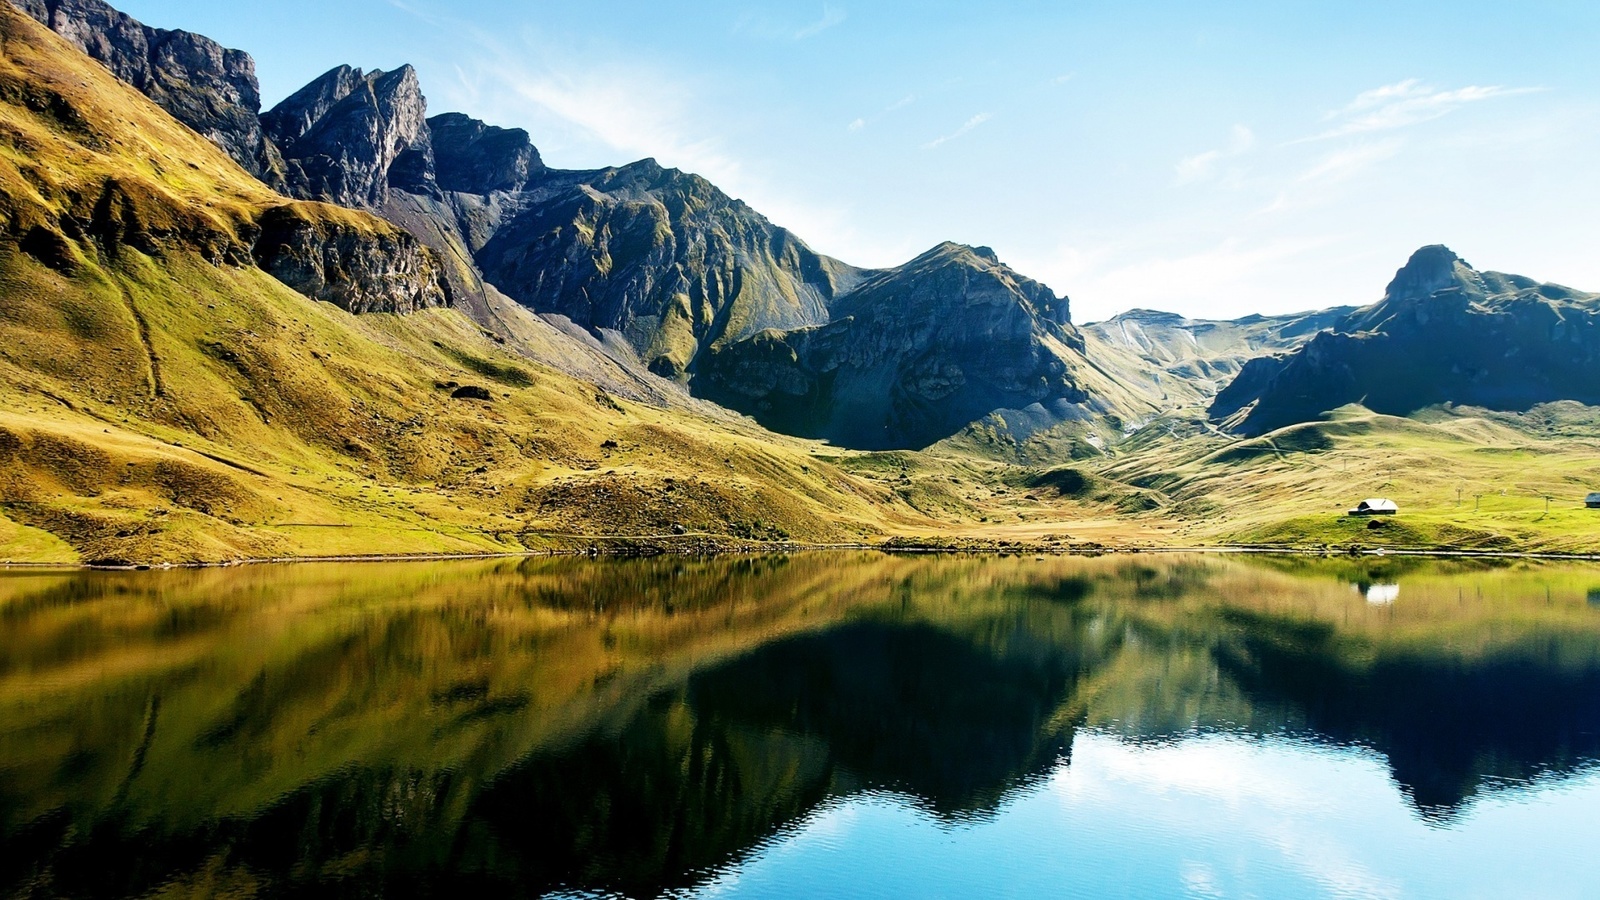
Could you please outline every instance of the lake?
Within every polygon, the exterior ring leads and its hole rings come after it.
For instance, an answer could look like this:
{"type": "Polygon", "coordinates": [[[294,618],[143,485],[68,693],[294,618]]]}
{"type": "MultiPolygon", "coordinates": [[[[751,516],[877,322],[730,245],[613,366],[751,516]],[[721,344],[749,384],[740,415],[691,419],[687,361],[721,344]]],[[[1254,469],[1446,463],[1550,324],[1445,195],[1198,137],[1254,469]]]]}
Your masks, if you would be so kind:
{"type": "Polygon", "coordinates": [[[292,896],[691,897],[1600,897],[1600,566],[1519,562],[1202,556],[1002,557],[829,553],[756,558],[325,564],[159,572],[0,571],[0,897],[292,896]]]}

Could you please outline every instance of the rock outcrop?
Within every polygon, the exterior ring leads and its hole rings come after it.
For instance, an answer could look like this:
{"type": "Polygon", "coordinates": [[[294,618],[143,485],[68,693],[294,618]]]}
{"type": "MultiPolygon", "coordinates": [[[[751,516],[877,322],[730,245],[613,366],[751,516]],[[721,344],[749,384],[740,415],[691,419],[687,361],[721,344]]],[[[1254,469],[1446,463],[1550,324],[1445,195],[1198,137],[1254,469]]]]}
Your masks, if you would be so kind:
{"type": "Polygon", "coordinates": [[[1475,270],[1444,246],[1430,246],[1418,251],[1390,284],[1383,301],[1345,316],[1332,331],[1319,334],[1295,353],[1252,361],[1217,399],[1211,414],[1245,434],[1260,434],[1282,426],[1310,420],[1345,404],[1360,403],[1379,413],[1405,415],[1430,406],[1449,403],[1501,410],[1525,410],[1540,403],[1569,400],[1600,406],[1600,296],[1517,276],[1475,270]]]}
{"type": "Polygon", "coordinates": [[[426,120],[426,103],[414,68],[405,65],[391,72],[375,71],[367,74],[343,65],[323,75],[263,116],[261,122],[285,158],[287,187],[294,196],[360,208],[375,208],[383,205],[391,186],[414,193],[437,194],[433,153],[426,120]]]}
{"type": "Polygon", "coordinates": [[[185,31],[151,28],[99,0],[10,0],[13,4],[110,69],[116,76],[147,95],[171,115],[223,148],[236,161],[268,184],[281,184],[282,161],[271,141],[266,138],[260,122],[260,93],[253,59],[243,51],[227,49],[211,39],[185,31]]]}
{"type": "Polygon", "coordinates": [[[394,227],[376,227],[372,220],[348,221],[348,217],[314,204],[299,203],[268,210],[259,221],[260,237],[254,248],[254,257],[263,270],[308,297],[333,303],[353,313],[405,313],[450,305],[450,293],[435,257],[410,234],[394,227]]]}
{"type": "Polygon", "coordinates": [[[996,410],[1042,406],[1065,419],[1091,399],[1083,380],[1085,341],[1070,321],[1068,300],[1003,265],[991,250],[945,243],[901,267],[874,275],[834,304],[830,324],[794,330],[769,330],[713,351],[702,365],[700,388],[707,396],[751,415],[772,429],[865,449],[922,448],[952,435],[996,410]]]}
{"type": "Polygon", "coordinates": [[[407,312],[450,303],[435,256],[408,234],[368,213],[315,203],[290,203],[232,163],[208,140],[16,10],[0,6],[0,102],[12,127],[0,136],[5,152],[0,174],[0,240],[65,276],[97,268],[104,274],[144,257],[181,264],[185,257],[220,267],[257,266],[310,297],[338,304],[353,312],[407,312]]]}

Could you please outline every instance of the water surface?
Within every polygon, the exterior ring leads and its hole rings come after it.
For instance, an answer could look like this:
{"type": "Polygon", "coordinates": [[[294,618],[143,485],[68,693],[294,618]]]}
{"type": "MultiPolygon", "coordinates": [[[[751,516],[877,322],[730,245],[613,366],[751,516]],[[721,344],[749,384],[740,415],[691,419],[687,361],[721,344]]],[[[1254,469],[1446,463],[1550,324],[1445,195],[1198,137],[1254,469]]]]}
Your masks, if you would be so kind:
{"type": "Polygon", "coordinates": [[[0,571],[0,896],[795,896],[1596,897],[1600,882],[1600,566],[1201,557],[1007,558],[819,554],[755,559],[316,565],[147,573],[0,571]]]}

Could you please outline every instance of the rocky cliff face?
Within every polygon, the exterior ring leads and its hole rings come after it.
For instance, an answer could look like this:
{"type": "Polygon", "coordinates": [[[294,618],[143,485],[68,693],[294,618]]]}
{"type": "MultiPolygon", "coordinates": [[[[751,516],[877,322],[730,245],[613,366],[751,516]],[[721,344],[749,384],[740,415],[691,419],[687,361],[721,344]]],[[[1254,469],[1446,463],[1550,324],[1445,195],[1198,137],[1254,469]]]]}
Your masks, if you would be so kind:
{"type": "Polygon", "coordinates": [[[711,352],[701,368],[702,389],[715,400],[750,414],[774,430],[827,439],[846,446],[874,449],[924,447],[950,436],[993,411],[1042,405],[1070,418],[1070,409],[1090,400],[1082,379],[1084,340],[1070,323],[1068,301],[1004,265],[987,249],[945,244],[901,267],[872,276],[835,304],[829,325],[787,331],[769,330],[711,352]]]}
{"type": "Polygon", "coordinates": [[[166,109],[171,115],[223,148],[233,159],[269,184],[278,184],[283,163],[259,123],[260,97],[253,59],[245,52],[228,49],[199,34],[148,27],[99,0],[10,0],[14,5],[63,37],[166,109]]]}
{"type": "Polygon", "coordinates": [[[507,294],[538,311],[562,315],[586,327],[621,332],[654,372],[672,378],[688,378],[704,350],[772,328],[790,329],[828,322],[830,304],[861,280],[862,272],[812,251],[800,240],[700,178],[647,161],[592,173],[548,173],[537,188],[523,193],[501,225],[475,254],[486,278],[507,294]]]}
{"type": "Polygon", "coordinates": [[[314,204],[290,204],[269,210],[259,219],[260,236],[254,247],[254,257],[262,269],[306,296],[333,303],[353,313],[404,313],[450,305],[450,293],[434,255],[408,233],[396,228],[372,228],[370,222],[351,222],[314,204]]]}
{"type": "Polygon", "coordinates": [[[506,129],[493,126],[459,113],[446,113],[427,120],[430,139],[435,155],[438,186],[445,191],[484,195],[521,190],[545,172],[545,166],[528,133],[521,129],[506,129]]]}
{"type": "Polygon", "coordinates": [[[1443,402],[1502,410],[1523,410],[1540,403],[1567,399],[1600,405],[1600,296],[1518,276],[1476,271],[1442,245],[1419,250],[1391,282],[1383,301],[1345,316],[1332,331],[1320,334],[1295,353],[1251,362],[1217,399],[1211,411],[1217,419],[1229,419],[1241,433],[1258,434],[1293,423],[1312,420],[1327,411],[1357,401],[1380,413],[1403,415],[1443,402]]]}
{"type": "Polygon", "coordinates": [[[390,72],[367,73],[341,65],[293,95],[262,117],[263,125],[284,156],[287,167],[286,182],[293,195],[352,207],[373,208],[383,205],[391,186],[414,193],[436,194],[433,153],[426,122],[426,103],[415,70],[408,65],[390,72]]]}

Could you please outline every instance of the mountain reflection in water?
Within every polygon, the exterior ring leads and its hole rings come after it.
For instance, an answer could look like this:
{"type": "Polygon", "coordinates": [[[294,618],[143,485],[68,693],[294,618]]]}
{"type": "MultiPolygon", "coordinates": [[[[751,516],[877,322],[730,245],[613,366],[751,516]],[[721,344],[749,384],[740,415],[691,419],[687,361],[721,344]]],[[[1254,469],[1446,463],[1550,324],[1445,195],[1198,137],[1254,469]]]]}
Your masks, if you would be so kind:
{"type": "Polygon", "coordinates": [[[0,572],[0,896],[141,896],[151,892],[536,896],[563,889],[649,896],[700,885],[843,799],[890,796],[952,826],[992,820],[1007,803],[1071,768],[1073,748],[1110,740],[1177,753],[1219,738],[1358,747],[1376,755],[1428,827],[1448,828],[1486,794],[1519,792],[1588,771],[1600,757],[1600,612],[1593,604],[1594,567],[1433,561],[1109,557],[1044,559],[819,554],[757,559],[318,565],[152,573],[0,572]],[[1372,586],[1403,585],[1383,603],[1369,603],[1372,586]]]}

